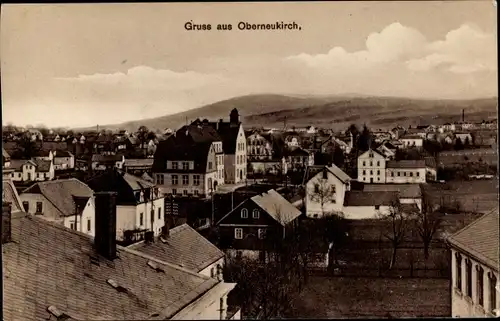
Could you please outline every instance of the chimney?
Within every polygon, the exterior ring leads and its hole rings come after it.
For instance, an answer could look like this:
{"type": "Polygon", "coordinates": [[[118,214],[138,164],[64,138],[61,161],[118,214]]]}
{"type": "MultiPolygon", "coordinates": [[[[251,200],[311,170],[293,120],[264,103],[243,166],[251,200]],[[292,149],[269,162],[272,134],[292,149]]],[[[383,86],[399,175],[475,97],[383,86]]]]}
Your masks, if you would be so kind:
{"type": "Polygon", "coordinates": [[[11,204],[7,202],[3,202],[2,211],[2,229],[1,227],[2,235],[2,244],[7,243],[11,241],[11,204]]]}
{"type": "Polygon", "coordinates": [[[152,231],[146,231],[145,234],[145,242],[148,243],[153,243],[154,241],[154,232],[152,231]]]}
{"type": "Polygon", "coordinates": [[[462,112],[462,123],[464,123],[465,115],[465,109],[463,109],[462,112]]]}
{"type": "Polygon", "coordinates": [[[95,198],[95,215],[96,219],[95,234],[95,246],[97,253],[111,260],[116,259],[116,192],[98,192],[94,194],[95,198]]]}
{"type": "Polygon", "coordinates": [[[171,224],[170,225],[170,220],[168,217],[165,221],[165,225],[162,228],[162,237],[167,238],[169,237],[170,226],[171,224]]]}

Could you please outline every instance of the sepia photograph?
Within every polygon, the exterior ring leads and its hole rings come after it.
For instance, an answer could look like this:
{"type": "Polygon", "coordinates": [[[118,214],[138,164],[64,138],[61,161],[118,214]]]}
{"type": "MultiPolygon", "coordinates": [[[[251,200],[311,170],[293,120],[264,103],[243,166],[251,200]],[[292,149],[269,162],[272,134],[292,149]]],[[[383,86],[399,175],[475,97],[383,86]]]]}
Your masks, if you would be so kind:
{"type": "Polygon", "coordinates": [[[500,317],[500,232],[499,211],[497,1],[493,0],[457,1],[355,1],[2,4],[0,11],[0,58],[2,129],[2,313],[4,321],[111,320],[191,320],[500,317]]]}

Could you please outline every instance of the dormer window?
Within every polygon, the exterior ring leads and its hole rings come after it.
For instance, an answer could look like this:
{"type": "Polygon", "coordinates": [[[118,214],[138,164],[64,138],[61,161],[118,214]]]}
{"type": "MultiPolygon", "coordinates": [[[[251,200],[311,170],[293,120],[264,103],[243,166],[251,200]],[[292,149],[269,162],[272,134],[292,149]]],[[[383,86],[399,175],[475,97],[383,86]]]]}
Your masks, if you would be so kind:
{"type": "Polygon", "coordinates": [[[245,208],[244,207],[241,211],[241,218],[248,218],[248,210],[245,208]]]}

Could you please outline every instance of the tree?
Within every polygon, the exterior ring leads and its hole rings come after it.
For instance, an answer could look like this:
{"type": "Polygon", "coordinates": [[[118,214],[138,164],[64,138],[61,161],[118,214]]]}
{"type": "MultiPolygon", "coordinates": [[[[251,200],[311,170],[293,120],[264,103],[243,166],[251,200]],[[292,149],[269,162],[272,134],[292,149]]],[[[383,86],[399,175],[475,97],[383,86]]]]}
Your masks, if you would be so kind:
{"type": "Polygon", "coordinates": [[[330,184],[327,179],[328,175],[328,171],[325,167],[322,172],[322,177],[317,180],[314,184],[312,189],[310,192],[311,200],[320,204],[322,217],[326,216],[325,215],[325,205],[335,200],[336,194],[335,185],[330,184]]]}
{"type": "Polygon", "coordinates": [[[20,138],[22,139],[18,140],[17,145],[20,151],[20,155],[19,156],[23,159],[31,159],[31,158],[36,156],[39,151],[40,151],[41,147],[36,141],[32,140],[30,135],[29,134],[25,134],[20,138]]]}
{"type": "Polygon", "coordinates": [[[317,231],[322,231],[322,236],[324,240],[329,246],[329,253],[333,264],[337,264],[337,259],[339,252],[348,242],[350,240],[349,236],[350,226],[348,222],[345,218],[343,213],[331,213],[317,221],[318,225],[317,231]]]}
{"type": "Polygon", "coordinates": [[[393,268],[396,262],[397,255],[397,251],[399,247],[404,240],[409,226],[409,218],[406,213],[402,210],[401,205],[399,201],[393,201],[389,208],[389,212],[386,214],[381,213],[380,218],[384,221],[388,223],[388,228],[384,235],[390,242],[392,246],[392,253],[390,262],[389,269],[393,268]]]}
{"type": "Polygon", "coordinates": [[[436,232],[439,228],[441,224],[441,219],[435,211],[434,212],[434,207],[429,198],[429,194],[423,193],[422,198],[421,212],[416,212],[415,227],[422,242],[424,247],[424,258],[427,260],[429,256],[429,251],[430,245],[433,239],[436,232]]]}
{"type": "Polygon", "coordinates": [[[357,141],[357,147],[360,152],[364,152],[370,149],[372,140],[371,133],[367,126],[365,124],[363,128],[363,129],[357,141]]]}
{"type": "Polygon", "coordinates": [[[137,137],[140,143],[141,149],[141,151],[144,151],[144,144],[147,140],[148,132],[149,134],[149,129],[145,126],[140,126],[137,133],[137,137]]]}
{"type": "Polygon", "coordinates": [[[464,149],[464,145],[460,137],[456,139],[455,146],[454,145],[455,150],[462,150],[464,149]]]}
{"type": "Polygon", "coordinates": [[[345,157],[344,153],[340,147],[339,146],[335,146],[333,156],[333,163],[337,166],[341,168],[344,166],[345,161],[345,157]]]}
{"type": "Polygon", "coordinates": [[[468,135],[465,139],[464,143],[464,147],[466,148],[470,147],[471,143],[469,138],[468,135]]]}

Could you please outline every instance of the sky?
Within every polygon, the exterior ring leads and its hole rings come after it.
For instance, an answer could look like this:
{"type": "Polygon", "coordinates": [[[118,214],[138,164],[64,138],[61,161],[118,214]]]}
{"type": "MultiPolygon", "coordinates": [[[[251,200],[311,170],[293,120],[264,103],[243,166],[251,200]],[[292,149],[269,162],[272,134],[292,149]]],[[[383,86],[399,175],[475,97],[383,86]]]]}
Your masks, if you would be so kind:
{"type": "Polygon", "coordinates": [[[497,96],[497,74],[496,11],[492,1],[399,1],[381,2],[361,2],[189,3],[97,4],[8,4],[1,7],[0,48],[3,122],[22,126],[43,124],[50,127],[70,127],[102,125],[155,117],[176,113],[235,96],[264,93],[302,95],[337,95],[354,94],[432,99],[467,99],[497,96]],[[237,30],[239,21],[257,24],[295,21],[302,30],[237,30]],[[184,26],[189,20],[194,24],[212,24],[211,31],[187,31],[184,26]],[[234,29],[223,31],[214,30],[217,24],[231,24],[234,29]]]}

